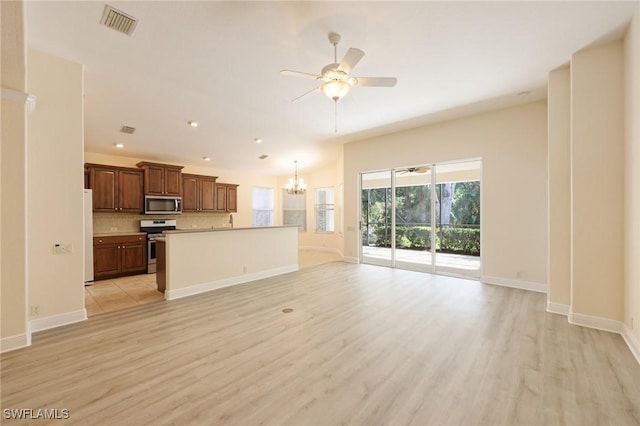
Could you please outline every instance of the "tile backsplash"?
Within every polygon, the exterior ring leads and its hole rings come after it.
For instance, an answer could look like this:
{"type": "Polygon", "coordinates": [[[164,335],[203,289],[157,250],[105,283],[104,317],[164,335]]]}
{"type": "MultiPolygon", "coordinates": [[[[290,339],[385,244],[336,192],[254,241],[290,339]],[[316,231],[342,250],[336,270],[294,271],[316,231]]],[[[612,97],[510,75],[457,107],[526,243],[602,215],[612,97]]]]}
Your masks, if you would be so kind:
{"type": "Polygon", "coordinates": [[[190,213],[179,215],[146,215],[119,213],[105,213],[95,212],[93,215],[93,231],[95,234],[110,233],[121,233],[138,232],[141,219],[177,219],[177,229],[205,229],[229,227],[229,213],[190,213]]]}

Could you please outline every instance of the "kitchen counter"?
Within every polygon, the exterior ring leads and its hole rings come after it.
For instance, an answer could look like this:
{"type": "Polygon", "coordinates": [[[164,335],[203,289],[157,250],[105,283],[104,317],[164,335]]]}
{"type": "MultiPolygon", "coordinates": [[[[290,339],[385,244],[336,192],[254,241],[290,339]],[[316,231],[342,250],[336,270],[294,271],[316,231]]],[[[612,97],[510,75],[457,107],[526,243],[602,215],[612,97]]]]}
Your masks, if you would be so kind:
{"type": "Polygon", "coordinates": [[[121,236],[135,236],[146,235],[146,233],[142,232],[111,232],[107,233],[94,233],[93,236],[98,238],[102,237],[121,236]]]}
{"type": "Polygon", "coordinates": [[[165,299],[170,300],[197,294],[228,286],[278,275],[298,270],[298,226],[273,226],[266,227],[197,229],[164,231],[163,238],[157,239],[157,280],[159,291],[164,290],[165,299]]]}
{"type": "Polygon", "coordinates": [[[285,228],[293,227],[297,227],[297,225],[286,225],[282,226],[275,226],[253,227],[239,227],[233,228],[229,227],[213,228],[204,228],[184,229],[180,229],[164,231],[164,235],[175,234],[194,233],[209,232],[232,231],[252,230],[259,229],[285,228]]]}

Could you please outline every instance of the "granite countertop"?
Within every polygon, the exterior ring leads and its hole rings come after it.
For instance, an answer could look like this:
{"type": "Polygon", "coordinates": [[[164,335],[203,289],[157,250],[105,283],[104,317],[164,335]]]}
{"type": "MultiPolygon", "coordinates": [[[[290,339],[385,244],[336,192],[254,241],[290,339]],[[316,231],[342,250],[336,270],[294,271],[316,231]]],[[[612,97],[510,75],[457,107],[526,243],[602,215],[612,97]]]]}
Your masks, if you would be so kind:
{"type": "Polygon", "coordinates": [[[120,236],[129,236],[146,235],[146,233],[142,232],[110,232],[108,233],[95,233],[94,232],[93,237],[101,237],[120,236]]]}

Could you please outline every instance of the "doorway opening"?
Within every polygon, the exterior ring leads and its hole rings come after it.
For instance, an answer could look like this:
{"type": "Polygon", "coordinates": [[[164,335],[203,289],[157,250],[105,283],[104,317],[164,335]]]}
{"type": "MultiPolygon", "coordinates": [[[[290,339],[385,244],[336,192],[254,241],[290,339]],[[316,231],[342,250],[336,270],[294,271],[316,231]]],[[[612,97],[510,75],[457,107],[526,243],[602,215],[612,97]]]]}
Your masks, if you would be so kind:
{"type": "Polygon", "coordinates": [[[363,263],[435,273],[439,273],[479,278],[481,266],[481,225],[480,221],[481,201],[481,159],[454,163],[432,164],[373,172],[361,173],[360,185],[361,191],[361,259],[363,263]]]}

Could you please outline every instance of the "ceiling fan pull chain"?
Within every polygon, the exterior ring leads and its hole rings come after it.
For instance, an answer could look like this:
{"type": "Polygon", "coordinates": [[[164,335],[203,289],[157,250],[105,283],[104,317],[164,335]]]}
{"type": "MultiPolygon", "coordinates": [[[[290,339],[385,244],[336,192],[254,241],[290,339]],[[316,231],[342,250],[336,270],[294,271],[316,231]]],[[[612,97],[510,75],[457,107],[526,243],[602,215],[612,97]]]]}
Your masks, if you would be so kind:
{"type": "Polygon", "coordinates": [[[337,99],[335,99],[334,102],[334,132],[337,133],[337,99]]]}

